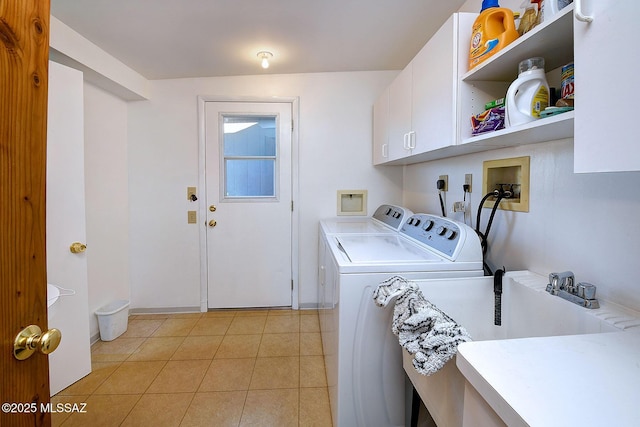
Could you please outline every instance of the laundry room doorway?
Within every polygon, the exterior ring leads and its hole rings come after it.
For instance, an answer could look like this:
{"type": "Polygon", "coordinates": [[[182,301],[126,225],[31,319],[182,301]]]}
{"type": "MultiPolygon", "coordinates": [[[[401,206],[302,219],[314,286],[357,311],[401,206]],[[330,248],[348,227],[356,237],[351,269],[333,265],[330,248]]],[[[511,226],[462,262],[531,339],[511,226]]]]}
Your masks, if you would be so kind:
{"type": "Polygon", "coordinates": [[[200,204],[201,216],[204,222],[201,234],[201,247],[203,255],[202,279],[207,285],[202,287],[207,309],[269,307],[292,307],[294,291],[293,255],[293,165],[292,161],[293,135],[293,102],[215,101],[201,99],[200,107],[201,125],[201,186],[204,190],[200,204]]]}

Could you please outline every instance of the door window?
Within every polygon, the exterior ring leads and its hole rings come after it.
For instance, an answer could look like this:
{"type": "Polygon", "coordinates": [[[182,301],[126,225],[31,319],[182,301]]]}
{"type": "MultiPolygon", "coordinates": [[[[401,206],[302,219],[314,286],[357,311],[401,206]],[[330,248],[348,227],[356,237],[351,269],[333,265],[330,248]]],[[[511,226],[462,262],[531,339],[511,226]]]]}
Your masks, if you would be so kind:
{"type": "Polygon", "coordinates": [[[223,130],[223,167],[221,168],[224,199],[231,199],[273,199],[277,198],[277,179],[278,145],[276,136],[277,122],[277,116],[234,115],[222,114],[223,130]]]}

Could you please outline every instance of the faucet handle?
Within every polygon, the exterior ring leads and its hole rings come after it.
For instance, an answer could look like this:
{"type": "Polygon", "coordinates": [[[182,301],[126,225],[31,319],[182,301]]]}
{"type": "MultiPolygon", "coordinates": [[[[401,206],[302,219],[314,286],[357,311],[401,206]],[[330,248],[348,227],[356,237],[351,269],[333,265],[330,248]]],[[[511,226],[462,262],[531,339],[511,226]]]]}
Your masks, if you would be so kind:
{"type": "Polygon", "coordinates": [[[557,276],[559,284],[559,289],[572,293],[576,292],[574,288],[575,279],[574,275],[572,271],[564,271],[566,272],[557,273],[557,276]]]}
{"type": "Polygon", "coordinates": [[[583,282],[577,284],[576,289],[577,287],[577,294],[578,296],[587,300],[593,300],[595,299],[596,291],[596,286],[589,283],[583,282]]]}
{"type": "Polygon", "coordinates": [[[558,278],[558,274],[553,272],[549,274],[549,282],[546,287],[546,291],[552,294],[553,295],[557,295],[559,289],[558,278]]]}
{"type": "Polygon", "coordinates": [[[574,277],[573,272],[569,271],[558,273],[553,272],[549,274],[549,283],[546,288],[546,291],[556,296],[560,290],[564,290],[570,292],[575,292],[574,287],[574,277]]]}

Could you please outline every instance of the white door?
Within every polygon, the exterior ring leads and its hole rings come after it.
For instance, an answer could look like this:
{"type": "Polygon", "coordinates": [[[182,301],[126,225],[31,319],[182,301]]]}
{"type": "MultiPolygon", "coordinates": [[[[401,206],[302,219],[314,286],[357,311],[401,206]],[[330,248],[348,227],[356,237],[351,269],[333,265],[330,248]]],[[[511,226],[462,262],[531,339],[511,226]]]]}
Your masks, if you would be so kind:
{"type": "Polygon", "coordinates": [[[261,307],[292,306],[292,176],[291,172],[292,130],[292,103],[205,102],[205,169],[207,228],[206,236],[208,295],[208,308],[261,307]]]}
{"type": "Polygon", "coordinates": [[[50,385],[52,395],[65,388],[91,372],[87,264],[86,253],[72,254],[69,248],[73,242],[86,243],[84,173],[83,83],[83,73],[50,61],[49,66],[49,85],[47,141],[46,230],[47,282],[68,290],[61,293],[75,293],[69,296],[62,296],[48,309],[48,326],[62,331],[62,340],[57,350],[49,355],[50,385]]]}

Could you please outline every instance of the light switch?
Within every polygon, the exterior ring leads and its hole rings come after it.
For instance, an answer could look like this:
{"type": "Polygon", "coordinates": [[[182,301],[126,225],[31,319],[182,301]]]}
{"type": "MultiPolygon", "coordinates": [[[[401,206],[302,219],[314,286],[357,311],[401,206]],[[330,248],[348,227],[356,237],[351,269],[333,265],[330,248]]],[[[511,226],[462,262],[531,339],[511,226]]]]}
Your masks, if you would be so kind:
{"type": "Polygon", "coordinates": [[[193,224],[197,223],[197,211],[188,211],[188,224],[193,224]]]}
{"type": "Polygon", "coordinates": [[[187,200],[191,201],[195,201],[197,200],[196,193],[196,187],[187,187],[187,200]]]}

